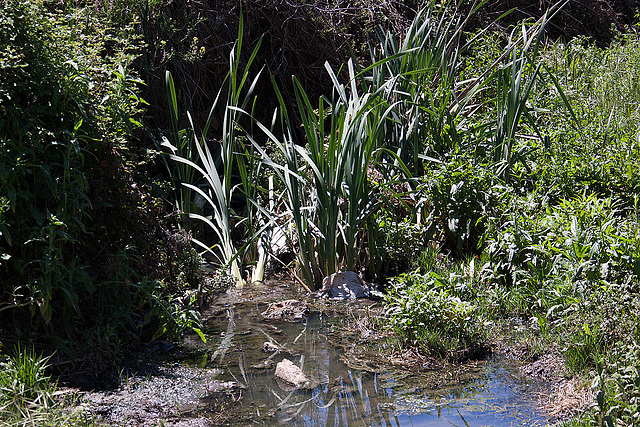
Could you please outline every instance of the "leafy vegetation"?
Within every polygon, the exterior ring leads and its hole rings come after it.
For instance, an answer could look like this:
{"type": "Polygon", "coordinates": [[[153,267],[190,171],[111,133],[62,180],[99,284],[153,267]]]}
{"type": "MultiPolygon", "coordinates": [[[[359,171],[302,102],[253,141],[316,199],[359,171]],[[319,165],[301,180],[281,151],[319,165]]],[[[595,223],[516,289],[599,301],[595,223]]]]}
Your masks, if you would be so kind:
{"type": "Polygon", "coordinates": [[[455,361],[480,356],[487,350],[483,347],[488,337],[485,332],[483,317],[478,306],[469,301],[464,282],[455,273],[446,278],[431,270],[426,276],[417,272],[404,274],[398,277],[386,297],[389,308],[388,314],[403,340],[435,356],[455,361]]]}
{"type": "MultiPolygon", "coordinates": [[[[89,8],[58,4],[60,11],[47,2],[11,0],[3,3],[0,12],[0,80],[2,88],[0,106],[3,119],[0,125],[0,186],[2,195],[0,250],[3,274],[0,280],[0,313],[3,325],[11,325],[11,332],[20,337],[35,333],[43,334],[51,345],[70,357],[91,354],[97,363],[121,357],[123,342],[137,340],[151,319],[159,316],[161,325],[177,326],[174,313],[180,307],[169,302],[170,288],[164,289],[156,274],[170,269],[154,263],[158,259],[167,259],[167,251],[191,252],[187,242],[171,239],[153,222],[162,212],[162,203],[145,189],[150,185],[135,167],[150,160],[144,148],[136,145],[144,101],[138,96],[142,83],[132,65],[141,46],[131,20],[116,28],[114,20],[101,21],[103,14],[89,8]]],[[[168,275],[162,280],[175,283],[175,276],[168,275]]],[[[190,315],[188,323],[198,318],[190,315]]]]}
{"type": "MultiPolygon", "coordinates": [[[[459,172],[435,173],[425,189],[424,196],[442,217],[440,224],[441,241],[456,254],[482,253],[483,265],[477,279],[468,276],[462,281],[475,292],[454,294],[473,307],[479,307],[475,320],[522,321],[549,346],[559,346],[571,374],[593,376],[597,398],[592,411],[574,423],[588,425],[593,420],[601,425],[634,425],[637,408],[634,398],[638,388],[629,381],[635,376],[635,348],[640,337],[638,328],[637,209],[635,164],[636,109],[623,99],[633,94],[633,89],[618,97],[605,95],[600,88],[623,85],[635,71],[615,74],[622,64],[632,63],[627,50],[638,43],[634,37],[624,36],[604,51],[578,40],[566,44],[548,44],[531,65],[528,79],[538,76],[528,92],[528,120],[517,124],[510,152],[520,153],[510,177],[499,174],[505,158],[502,154],[488,163],[482,153],[492,152],[479,144],[463,155],[473,156],[462,165],[478,170],[468,175],[459,172]],[[460,218],[464,212],[474,212],[473,221],[467,223],[481,228],[456,230],[448,218],[460,218]],[[474,234],[477,244],[462,250],[447,235],[464,238],[474,234]],[[469,193],[456,197],[456,193],[466,188],[469,193]],[[595,58],[607,58],[604,65],[595,58]]],[[[416,340],[414,320],[422,319],[406,302],[431,301],[443,284],[431,278],[431,286],[400,278],[401,292],[390,293],[388,302],[396,327],[407,342],[437,353],[428,340],[416,340]]],[[[460,270],[470,269],[471,264],[462,257],[460,270]]],[[[419,326],[420,333],[427,335],[430,327],[419,326]]],[[[505,105],[498,101],[495,108],[502,109],[505,105]]],[[[448,336],[461,336],[457,330],[448,336]]],[[[446,164],[457,165],[456,159],[446,164]]]]}
{"type": "MultiPolygon", "coordinates": [[[[322,57],[324,85],[321,95],[303,76],[282,76],[273,64],[262,61],[260,40],[241,17],[236,43],[225,48],[224,70],[213,80],[212,105],[193,112],[179,80],[189,76],[178,65],[212,61],[200,35],[203,20],[171,25],[170,10],[157,2],[60,2],[8,0],[0,8],[0,269],[0,318],[23,338],[35,334],[70,358],[78,353],[109,362],[122,356],[123,343],[199,329],[198,306],[208,285],[262,281],[268,268],[282,266],[311,291],[319,288],[325,275],[348,268],[386,286],[387,314],[401,344],[454,361],[479,355],[491,344],[490,332],[516,323],[563,354],[569,373],[592,378],[597,397],[591,410],[573,423],[636,425],[639,410],[640,272],[639,200],[640,176],[639,110],[640,40],[635,33],[620,34],[604,49],[581,37],[557,42],[546,38],[548,25],[563,9],[554,6],[536,22],[520,22],[501,32],[470,30],[483,4],[426,2],[402,31],[374,27],[343,65],[322,57]],[[146,128],[144,85],[156,81],[164,75],[169,128],[146,128]],[[207,283],[197,272],[203,255],[219,267],[219,275],[207,283]],[[292,263],[276,254],[276,245],[287,246],[296,257],[292,263]]],[[[2,417],[24,417],[31,400],[46,409],[53,391],[43,371],[46,360],[19,351],[0,376],[2,417]]]]}

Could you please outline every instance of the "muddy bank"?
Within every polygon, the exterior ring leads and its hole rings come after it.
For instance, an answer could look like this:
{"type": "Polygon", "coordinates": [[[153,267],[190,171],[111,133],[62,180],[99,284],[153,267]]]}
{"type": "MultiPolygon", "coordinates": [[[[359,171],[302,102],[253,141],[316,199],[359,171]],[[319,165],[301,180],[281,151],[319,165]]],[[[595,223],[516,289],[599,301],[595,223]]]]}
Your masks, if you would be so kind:
{"type": "Polygon", "coordinates": [[[502,343],[496,346],[496,351],[505,357],[518,363],[520,372],[530,378],[535,378],[548,384],[548,392],[540,394],[539,404],[553,421],[563,421],[575,416],[591,407],[595,401],[595,395],[589,382],[580,377],[571,374],[566,367],[561,352],[556,348],[549,348],[541,355],[539,351],[530,348],[525,342],[513,345],[506,345],[502,343]]]}
{"type": "Polygon", "coordinates": [[[221,371],[213,369],[197,369],[175,365],[160,366],[153,375],[147,376],[134,375],[123,379],[123,383],[118,390],[107,392],[94,392],[85,394],[83,406],[103,423],[111,425],[138,426],[157,425],[161,420],[168,426],[211,426],[216,425],[214,420],[198,416],[198,410],[205,399],[215,399],[226,411],[242,399],[243,387],[232,381],[222,381],[218,379],[221,371]]]}

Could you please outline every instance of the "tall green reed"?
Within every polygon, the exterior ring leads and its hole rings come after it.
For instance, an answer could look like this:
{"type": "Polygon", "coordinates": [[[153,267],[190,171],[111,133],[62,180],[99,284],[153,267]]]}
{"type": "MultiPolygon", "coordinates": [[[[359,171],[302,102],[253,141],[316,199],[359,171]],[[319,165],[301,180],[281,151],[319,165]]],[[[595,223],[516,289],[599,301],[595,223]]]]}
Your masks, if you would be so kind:
{"type": "Polygon", "coordinates": [[[424,172],[423,160],[432,161],[433,156],[438,157],[460,143],[463,124],[460,119],[470,106],[469,102],[481,85],[477,84],[459,97],[460,87],[458,77],[464,64],[464,54],[473,41],[485,32],[480,32],[461,44],[462,31],[469,19],[485,2],[475,2],[467,15],[455,13],[450,3],[440,4],[432,1],[417,13],[404,38],[400,40],[390,32],[377,31],[378,45],[370,45],[371,65],[359,74],[360,79],[373,91],[387,86],[381,93],[389,110],[387,114],[390,118],[384,125],[384,140],[388,149],[393,151],[409,168],[416,177],[424,172]]]}
{"type": "Polygon", "coordinates": [[[197,239],[193,239],[194,243],[213,256],[223,266],[228,268],[240,286],[244,283],[240,254],[246,247],[236,248],[231,233],[241,226],[253,231],[252,215],[238,215],[232,208],[231,203],[237,192],[241,192],[248,196],[254,193],[257,185],[253,176],[247,173],[246,157],[238,155],[236,148],[244,154],[244,147],[239,120],[254,100],[253,93],[261,72],[249,81],[249,70],[260,48],[261,40],[257,43],[243,68],[240,59],[243,41],[243,20],[241,14],[237,41],[229,55],[229,70],[226,80],[226,98],[221,102],[224,86],[220,88],[199,137],[189,113],[188,115],[191,126],[192,143],[198,156],[192,155],[192,159],[178,154],[170,154],[170,160],[187,167],[194,178],[196,172],[204,182],[195,186],[198,181],[183,182],[182,185],[204,199],[212,213],[208,215],[190,212],[187,217],[201,221],[213,231],[217,240],[216,244],[208,245],[197,239]],[[216,145],[216,149],[212,150],[208,134],[214,116],[219,106],[223,109],[221,140],[216,145]],[[232,182],[239,177],[234,174],[234,164],[241,170],[239,185],[232,182]]]}
{"type": "MultiPolygon", "coordinates": [[[[406,165],[413,165],[415,174],[420,169],[425,147],[424,140],[439,138],[436,144],[444,145],[445,129],[456,134],[456,129],[446,124],[462,109],[459,104],[454,108],[449,108],[454,98],[452,88],[461,63],[459,59],[459,36],[468,17],[450,22],[450,14],[437,12],[438,5],[433,2],[420,12],[402,43],[388,34],[383,36],[379,50],[372,49],[372,65],[362,69],[350,61],[346,64],[348,84],[340,83],[338,76],[327,64],[327,70],[333,82],[333,95],[320,97],[317,104],[313,104],[298,80],[293,78],[295,98],[304,133],[304,142],[293,141],[293,125],[279,89],[274,85],[281,108],[270,129],[262,124],[257,124],[285,160],[284,164],[278,164],[254,141],[254,145],[263,157],[266,165],[273,169],[285,187],[287,208],[296,227],[298,246],[298,264],[305,281],[315,288],[319,287],[323,277],[339,270],[357,268],[358,253],[366,240],[368,218],[379,206],[378,193],[373,192],[366,172],[375,164],[384,169],[400,171],[404,179],[412,176],[406,165]],[[280,139],[273,132],[278,118],[284,131],[280,139]]],[[[376,244],[368,240],[369,247],[376,244]]]]}
{"type": "Polygon", "coordinates": [[[345,269],[355,269],[358,252],[363,242],[362,233],[368,217],[378,206],[372,194],[367,177],[367,171],[373,156],[380,143],[381,127],[378,117],[371,114],[378,100],[374,93],[360,94],[357,87],[353,62],[349,61],[347,65],[351,83],[349,89],[340,83],[334,71],[326,63],[326,68],[334,84],[333,98],[320,97],[317,106],[312,103],[299,81],[294,76],[293,81],[296,102],[303,126],[305,145],[297,144],[293,138],[293,125],[280,89],[273,83],[280,105],[279,114],[274,115],[274,120],[270,129],[258,122],[259,127],[277,148],[279,156],[285,159],[284,164],[280,164],[254,141],[254,145],[263,157],[263,162],[272,169],[282,183],[286,193],[285,201],[288,213],[296,227],[298,250],[298,265],[305,281],[312,288],[318,288],[324,276],[345,269]],[[273,131],[279,118],[283,134],[281,138],[276,137],[273,131]]]}
{"type": "MultiPolygon", "coordinates": [[[[164,136],[161,146],[167,148],[171,154],[192,160],[197,163],[198,162],[197,153],[192,142],[193,136],[192,128],[180,129],[178,123],[178,105],[173,77],[167,70],[165,80],[171,122],[172,138],[175,144],[174,146],[169,139],[164,136]]],[[[175,190],[176,202],[176,206],[183,219],[192,213],[201,213],[194,199],[193,190],[181,184],[184,183],[193,183],[195,180],[195,169],[188,165],[180,162],[174,162],[170,165],[166,163],[167,169],[172,179],[172,183],[175,190]]],[[[188,230],[191,229],[190,223],[182,220],[179,224],[188,230]]]]}
{"type": "MultiPolygon", "coordinates": [[[[534,27],[533,33],[523,24],[521,28],[521,37],[523,44],[520,50],[514,49],[507,63],[496,72],[497,81],[496,111],[497,115],[495,125],[493,157],[498,166],[498,173],[507,183],[510,179],[514,162],[521,161],[527,168],[526,161],[527,147],[518,148],[516,144],[517,134],[521,122],[524,117],[535,132],[540,140],[544,139],[531,112],[534,108],[529,105],[529,96],[538,76],[542,64],[537,62],[540,42],[544,27],[544,20],[542,25],[534,27]]],[[[510,39],[514,39],[515,30],[510,39]]],[[[510,40],[510,45],[514,44],[510,40]]]]}

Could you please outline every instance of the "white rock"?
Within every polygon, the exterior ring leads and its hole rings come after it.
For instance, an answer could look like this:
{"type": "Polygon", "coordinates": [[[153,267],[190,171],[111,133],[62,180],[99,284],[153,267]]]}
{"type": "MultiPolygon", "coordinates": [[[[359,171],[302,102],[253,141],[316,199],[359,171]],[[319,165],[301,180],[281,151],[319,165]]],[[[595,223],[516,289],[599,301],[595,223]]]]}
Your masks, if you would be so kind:
{"type": "Polygon", "coordinates": [[[275,378],[280,380],[297,388],[302,386],[309,381],[308,379],[301,369],[288,359],[284,359],[276,365],[275,378]]]}
{"type": "Polygon", "coordinates": [[[267,341],[268,342],[264,342],[262,350],[265,352],[269,353],[278,352],[280,351],[280,348],[276,345],[271,342],[267,341]]]}
{"type": "Polygon", "coordinates": [[[323,285],[320,293],[331,298],[342,299],[368,298],[370,295],[370,290],[368,285],[353,271],[347,271],[345,272],[335,273],[323,279],[323,285]]]}

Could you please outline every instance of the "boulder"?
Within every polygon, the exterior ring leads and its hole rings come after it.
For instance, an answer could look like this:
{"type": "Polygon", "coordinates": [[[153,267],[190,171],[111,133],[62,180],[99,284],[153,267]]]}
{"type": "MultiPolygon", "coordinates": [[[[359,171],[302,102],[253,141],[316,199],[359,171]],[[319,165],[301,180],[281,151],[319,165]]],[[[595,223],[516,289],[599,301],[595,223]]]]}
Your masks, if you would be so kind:
{"type": "Polygon", "coordinates": [[[323,279],[323,285],[320,294],[331,298],[348,300],[346,299],[367,298],[370,296],[370,288],[354,271],[347,271],[345,272],[335,273],[323,279]]]}
{"type": "Polygon", "coordinates": [[[296,388],[302,387],[304,385],[308,382],[308,379],[301,369],[288,359],[284,359],[276,365],[275,376],[276,380],[279,380],[283,382],[296,388]]]}
{"type": "Polygon", "coordinates": [[[261,315],[267,319],[276,320],[300,321],[307,315],[309,311],[308,305],[306,303],[293,299],[272,303],[270,303],[268,307],[261,315]]]}

